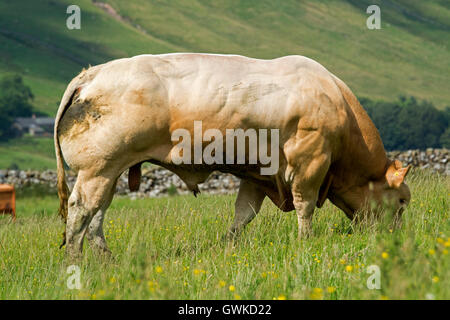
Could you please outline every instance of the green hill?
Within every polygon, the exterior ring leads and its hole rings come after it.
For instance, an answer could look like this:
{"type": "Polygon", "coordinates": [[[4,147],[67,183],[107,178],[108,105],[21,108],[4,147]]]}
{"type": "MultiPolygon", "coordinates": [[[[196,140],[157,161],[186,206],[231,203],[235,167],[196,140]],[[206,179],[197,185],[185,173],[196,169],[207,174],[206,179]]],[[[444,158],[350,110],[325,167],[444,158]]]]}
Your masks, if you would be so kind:
{"type": "Polygon", "coordinates": [[[146,53],[185,52],[211,52],[240,54],[261,58],[271,58],[292,54],[305,55],[318,61],[346,82],[357,96],[374,99],[393,100],[402,94],[432,101],[440,109],[450,104],[450,54],[449,50],[450,32],[450,2],[443,0],[426,1],[414,0],[380,1],[371,0],[277,1],[262,0],[230,1],[209,0],[135,1],[105,0],[106,4],[94,1],[42,0],[0,1],[0,75],[7,73],[20,73],[35,95],[34,104],[37,110],[53,116],[66,85],[84,66],[99,64],[112,59],[146,53]],[[378,4],[381,9],[382,30],[369,30],[366,26],[366,8],[371,4],[378,4]],[[67,7],[75,3],[81,7],[81,30],[66,29],[67,7]]]}
{"type": "Polygon", "coordinates": [[[216,1],[205,0],[189,1],[150,1],[140,0],[130,1],[110,0],[106,1],[122,18],[121,20],[88,0],[80,1],[51,0],[47,1],[22,0],[0,3],[0,71],[22,73],[36,96],[35,104],[38,109],[52,115],[68,81],[87,65],[94,65],[116,58],[145,53],[157,53],[183,51],[233,53],[262,58],[270,58],[291,54],[302,54],[317,60],[348,83],[358,96],[392,100],[400,94],[410,94],[433,102],[439,107],[449,104],[450,60],[449,44],[450,18],[450,3],[446,1],[413,1],[409,0],[385,1],[296,1],[292,0],[216,1]],[[366,26],[366,7],[377,2],[381,9],[382,30],[368,30],[366,26]],[[75,2],[81,7],[81,30],[67,30],[66,25],[66,7],[75,2]]]}
{"type": "Polygon", "coordinates": [[[43,138],[21,137],[23,138],[13,140],[12,143],[0,143],[0,169],[7,169],[5,168],[15,169],[19,168],[25,170],[31,169],[35,170],[56,169],[56,165],[53,140],[52,138],[43,138]]]}

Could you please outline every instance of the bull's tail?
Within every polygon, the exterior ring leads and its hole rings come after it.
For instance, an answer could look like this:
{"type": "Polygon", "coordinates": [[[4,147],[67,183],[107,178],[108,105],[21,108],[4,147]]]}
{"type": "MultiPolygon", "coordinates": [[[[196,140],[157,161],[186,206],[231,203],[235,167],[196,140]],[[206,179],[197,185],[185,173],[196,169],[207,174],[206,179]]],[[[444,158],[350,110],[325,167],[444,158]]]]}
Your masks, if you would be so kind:
{"type": "Polygon", "coordinates": [[[68,205],[69,189],[67,185],[65,175],[64,164],[62,155],[59,144],[59,141],[56,141],[56,149],[55,147],[57,162],[57,183],[58,195],[60,202],[58,213],[66,224],[67,219],[68,209],[68,205]]]}
{"type": "Polygon", "coordinates": [[[58,196],[60,201],[60,205],[58,213],[66,223],[68,211],[68,205],[69,189],[66,182],[65,172],[64,165],[64,161],[60,145],[58,131],[59,123],[68,107],[70,106],[75,95],[79,90],[77,84],[72,81],[67,88],[59,107],[56,119],[55,118],[54,136],[55,150],[57,165],[57,184],[58,196]]]}
{"type": "MultiPolygon", "coordinates": [[[[78,90],[78,87],[73,88],[73,82],[70,83],[64,95],[58,110],[57,116],[55,120],[54,135],[55,151],[57,163],[57,185],[58,195],[60,202],[58,213],[61,217],[65,223],[67,223],[68,207],[68,200],[70,191],[67,184],[65,175],[64,162],[59,140],[58,129],[59,123],[64,113],[71,104],[74,96],[78,90]]],[[[66,232],[64,231],[62,235],[63,239],[62,243],[60,246],[61,249],[65,244],[66,242],[66,232]]]]}
{"type": "MultiPolygon", "coordinates": [[[[57,185],[58,195],[60,202],[58,213],[61,217],[65,223],[67,223],[68,207],[69,190],[68,186],[66,182],[63,158],[57,135],[55,137],[55,150],[57,162],[57,185]]],[[[62,235],[63,239],[60,248],[64,246],[66,242],[66,232],[64,231],[62,235]]],[[[57,127],[55,123],[55,132],[57,131],[57,127]]]]}

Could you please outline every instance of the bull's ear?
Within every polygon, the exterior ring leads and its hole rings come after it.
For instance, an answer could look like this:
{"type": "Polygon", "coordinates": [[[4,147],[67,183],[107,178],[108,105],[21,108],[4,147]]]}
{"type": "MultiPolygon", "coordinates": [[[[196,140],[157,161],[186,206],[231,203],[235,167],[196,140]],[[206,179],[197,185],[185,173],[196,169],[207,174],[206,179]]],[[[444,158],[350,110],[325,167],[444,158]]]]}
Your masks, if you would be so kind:
{"type": "Polygon", "coordinates": [[[399,188],[402,182],[403,182],[411,167],[411,164],[404,168],[403,169],[401,161],[395,160],[389,166],[386,172],[386,179],[389,186],[389,187],[394,188],[399,188]]]}
{"type": "Polygon", "coordinates": [[[397,169],[397,170],[402,168],[403,166],[402,162],[398,160],[394,160],[393,164],[394,164],[395,169],[397,169]]]}

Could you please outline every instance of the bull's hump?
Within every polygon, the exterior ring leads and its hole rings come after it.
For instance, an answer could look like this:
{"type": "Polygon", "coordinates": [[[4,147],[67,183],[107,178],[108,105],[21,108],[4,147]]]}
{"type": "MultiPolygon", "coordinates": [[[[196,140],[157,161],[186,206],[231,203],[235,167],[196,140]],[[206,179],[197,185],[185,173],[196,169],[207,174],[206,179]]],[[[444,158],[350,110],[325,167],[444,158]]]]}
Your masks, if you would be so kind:
{"type": "MultiPolygon", "coordinates": [[[[157,69],[166,69],[175,68],[179,70],[185,69],[196,69],[204,71],[209,70],[217,70],[225,71],[229,69],[236,73],[256,72],[260,73],[279,74],[294,72],[299,69],[308,69],[317,72],[328,72],[321,64],[309,58],[299,55],[293,55],[281,57],[273,59],[261,59],[248,57],[240,55],[228,54],[190,53],[171,53],[155,55],[147,54],[135,56],[127,60],[132,63],[141,63],[150,64],[157,69]]],[[[120,59],[115,61],[125,61],[128,59],[120,59]]]]}

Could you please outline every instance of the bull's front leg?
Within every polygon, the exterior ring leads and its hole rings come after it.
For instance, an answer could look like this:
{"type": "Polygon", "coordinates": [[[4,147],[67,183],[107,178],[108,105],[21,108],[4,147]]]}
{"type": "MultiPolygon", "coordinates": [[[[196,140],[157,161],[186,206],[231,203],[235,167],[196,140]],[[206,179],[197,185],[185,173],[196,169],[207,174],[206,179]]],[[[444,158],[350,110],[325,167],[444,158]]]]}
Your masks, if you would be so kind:
{"type": "Polygon", "coordinates": [[[318,199],[320,187],[325,178],[330,165],[330,157],[326,154],[321,154],[308,162],[304,160],[298,168],[293,168],[293,177],[292,188],[293,202],[298,218],[298,234],[300,239],[308,237],[312,234],[312,220],[315,207],[318,199]]]}
{"type": "Polygon", "coordinates": [[[298,234],[300,239],[308,237],[312,234],[312,219],[314,211],[317,198],[313,194],[309,194],[303,190],[293,191],[293,201],[295,209],[297,214],[298,222],[298,234]]]}
{"type": "Polygon", "coordinates": [[[260,209],[262,204],[265,197],[265,193],[255,184],[247,180],[241,180],[237,198],[235,204],[235,216],[234,221],[228,232],[227,236],[228,240],[233,238],[240,234],[245,226],[256,216],[260,209]]]}

